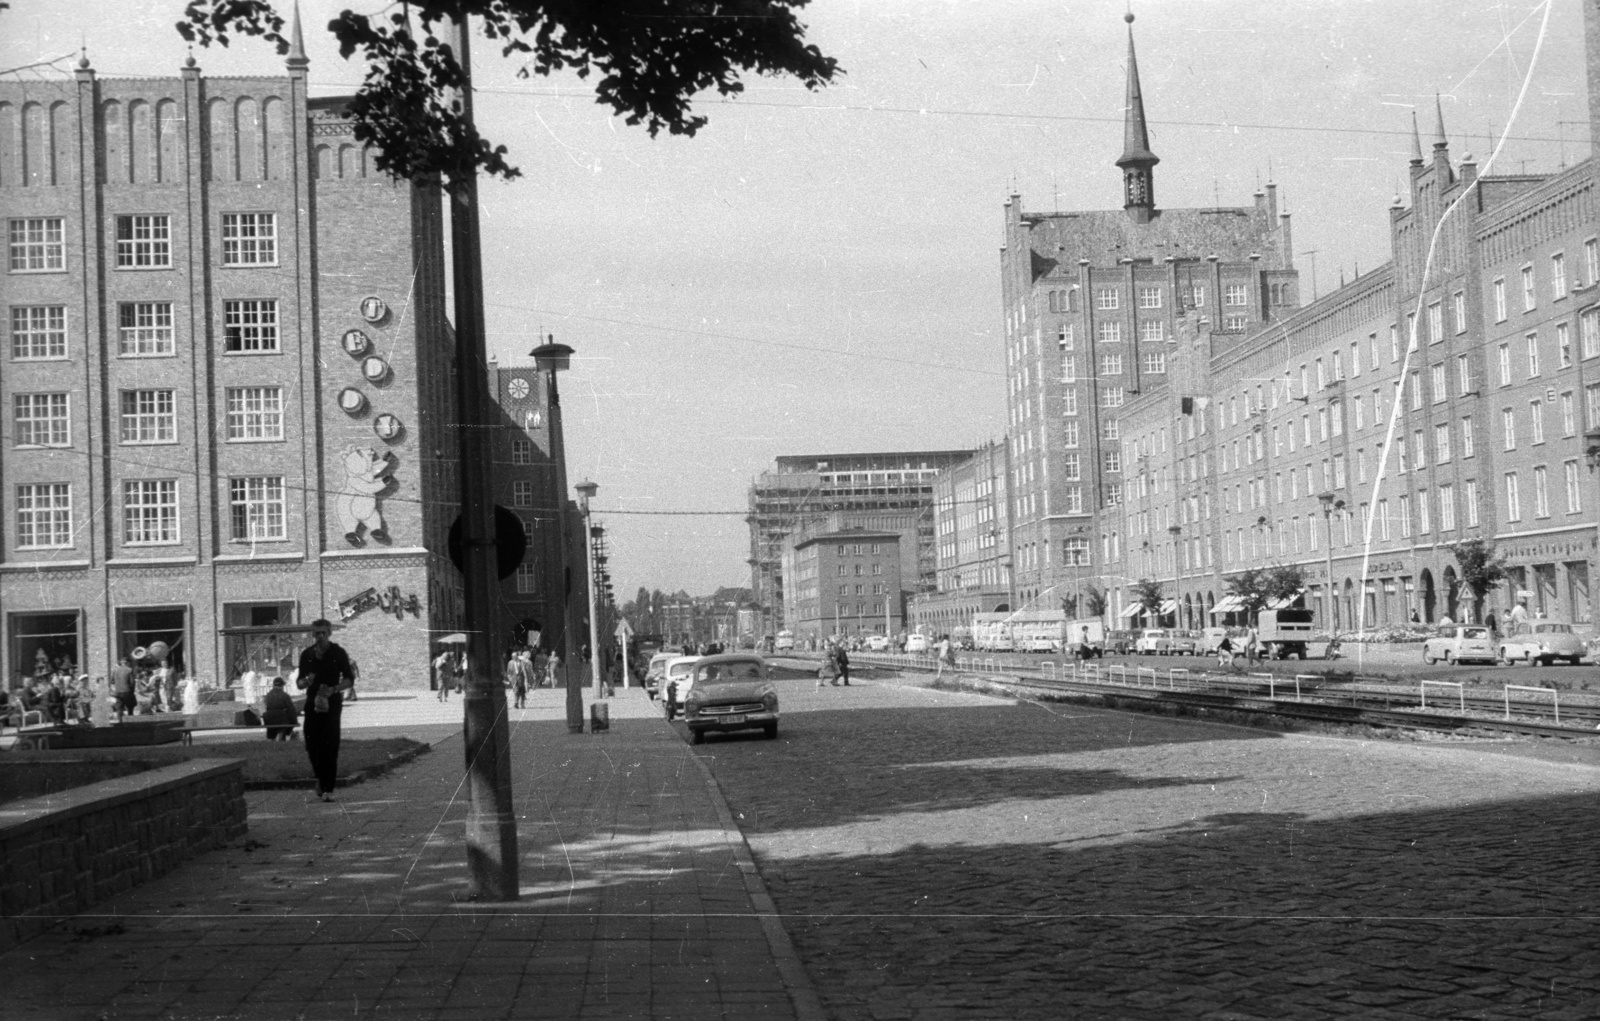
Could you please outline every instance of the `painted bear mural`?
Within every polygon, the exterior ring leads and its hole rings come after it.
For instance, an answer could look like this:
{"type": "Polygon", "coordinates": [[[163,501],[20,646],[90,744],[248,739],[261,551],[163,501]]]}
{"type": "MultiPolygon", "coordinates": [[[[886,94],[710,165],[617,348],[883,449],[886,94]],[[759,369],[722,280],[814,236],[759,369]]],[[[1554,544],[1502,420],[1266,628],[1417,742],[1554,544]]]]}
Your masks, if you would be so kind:
{"type": "Polygon", "coordinates": [[[388,543],[389,536],[385,529],[378,496],[390,483],[389,474],[395,469],[388,452],[380,455],[371,448],[349,445],[344,448],[341,461],[346,475],[342,490],[336,501],[336,508],[347,542],[353,546],[365,546],[363,534],[380,543],[388,543]]]}

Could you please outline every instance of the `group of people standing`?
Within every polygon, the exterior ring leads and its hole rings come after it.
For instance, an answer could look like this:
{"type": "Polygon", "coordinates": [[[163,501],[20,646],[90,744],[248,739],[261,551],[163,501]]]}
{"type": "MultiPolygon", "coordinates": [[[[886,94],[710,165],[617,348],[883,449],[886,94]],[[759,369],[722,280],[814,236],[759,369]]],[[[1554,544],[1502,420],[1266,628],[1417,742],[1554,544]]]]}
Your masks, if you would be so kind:
{"type": "Polygon", "coordinates": [[[842,641],[830,640],[825,644],[823,661],[818,672],[817,689],[821,688],[826,683],[832,686],[850,686],[849,665],[849,657],[842,641]]]}

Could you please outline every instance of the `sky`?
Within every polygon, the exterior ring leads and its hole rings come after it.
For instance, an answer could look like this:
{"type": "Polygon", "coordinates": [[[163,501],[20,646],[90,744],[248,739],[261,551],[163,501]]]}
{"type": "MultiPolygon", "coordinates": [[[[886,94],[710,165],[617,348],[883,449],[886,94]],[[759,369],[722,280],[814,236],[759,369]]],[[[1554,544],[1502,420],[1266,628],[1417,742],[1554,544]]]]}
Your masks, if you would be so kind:
{"type": "MultiPolygon", "coordinates": [[[[816,0],[801,13],[810,39],[845,69],[836,85],[811,93],[790,79],[752,78],[737,100],[703,97],[697,108],[711,120],[693,139],[649,136],[598,105],[577,77],[517,79],[518,64],[481,39],[473,53],[479,130],[507,147],[523,178],[481,185],[489,348],[503,365],[523,363],[545,333],[577,350],[561,381],[570,479],[597,482],[596,520],[607,528],[619,601],[643,587],[700,594],[748,582],[747,487],[778,455],[961,448],[1004,436],[1005,396],[999,269],[1003,202],[1016,191],[1029,212],[1119,208],[1127,0],[816,0]]],[[[1158,206],[1248,205],[1259,184],[1271,179],[1292,216],[1298,269],[1323,293],[1389,259],[1387,208],[1405,180],[1413,109],[1429,147],[1437,93],[1454,158],[1474,153],[1484,173],[1550,172],[1589,154],[1580,0],[1553,0],[1540,46],[1544,5],[1526,0],[1136,0],[1133,28],[1156,168],[1158,206]],[[1507,137],[1494,166],[1486,168],[1490,134],[1507,137]]],[[[175,75],[187,53],[174,28],[183,0],[14,0],[0,16],[0,69],[71,56],[20,76],[66,74],[82,45],[101,76],[175,75]]],[[[345,6],[374,13],[387,3],[302,2],[312,95],[351,93],[362,76],[322,27],[345,6]]],[[[207,75],[281,73],[282,60],[259,40],[195,53],[207,75]]]]}

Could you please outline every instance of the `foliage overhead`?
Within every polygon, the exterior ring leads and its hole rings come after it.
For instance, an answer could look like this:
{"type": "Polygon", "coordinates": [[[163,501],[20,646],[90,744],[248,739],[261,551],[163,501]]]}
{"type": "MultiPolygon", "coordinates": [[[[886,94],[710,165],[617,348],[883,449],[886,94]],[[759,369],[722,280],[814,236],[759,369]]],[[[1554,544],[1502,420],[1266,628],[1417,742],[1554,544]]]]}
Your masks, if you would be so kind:
{"type": "Polygon", "coordinates": [[[1133,600],[1151,614],[1156,614],[1165,600],[1163,585],[1159,580],[1144,578],[1135,583],[1132,590],[1133,600]]]}
{"type": "MultiPolygon", "coordinates": [[[[466,117],[457,95],[466,78],[447,40],[452,19],[476,18],[478,29],[500,45],[502,55],[522,57],[520,77],[570,70],[585,80],[595,74],[596,101],[650,132],[693,136],[708,119],[692,112],[692,99],[708,89],[728,97],[744,91],[741,74],[792,75],[810,90],[832,82],[841,71],[836,60],[805,41],[806,28],[795,15],[809,0],[413,0],[367,16],[347,9],[327,25],[346,59],[359,50],[368,70],[349,109],[358,139],[375,147],[377,167],[405,180],[442,177],[448,187],[459,187],[479,172],[510,179],[521,175],[505,158],[508,149],[485,138],[466,117]]],[[[262,37],[286,55],[292,46],[273,0],[189,0],[176,30],[190,43],[229,45],[233,35],[262,37]]]]}
{"type": "Polygon", "coordinates": [[[1108,607],[1107,592],[1091,583],[1087,588],[1084,598],[1084,608],[1088,616],[1097,617],[1103,617],[1108,607]]]}
{"type": "Polygon", "coordinates": [[[1451,549],[1460,567],[1461,578],[1477,599],[1482,599],[1488,591],[1506,577],[1504,559],[1497,552],[1491,541],[1475,537],[1454,544],[1451,549]]]}
{"type": "Polygon", "coordinates": [[[1252,621],[1268,601],[1269,569],[1251,567],[1225,578],[1226,592],[1238,600],[1244,612],[1252,621]]]}

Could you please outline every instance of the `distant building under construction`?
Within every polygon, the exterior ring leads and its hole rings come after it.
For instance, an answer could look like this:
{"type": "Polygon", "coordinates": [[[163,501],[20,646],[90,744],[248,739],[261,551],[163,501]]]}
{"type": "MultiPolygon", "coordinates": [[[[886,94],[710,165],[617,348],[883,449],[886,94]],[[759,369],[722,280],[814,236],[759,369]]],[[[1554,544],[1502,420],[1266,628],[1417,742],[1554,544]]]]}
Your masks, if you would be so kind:
{"type": "Polygon", "coordinates": [[[751,586],[761,613],[764,633],[773,633],[784,627],[782,559],[786,542],[805,534],[851,527],[882,529],[902,535],[901,548],[916,550],[916,571],[903,574],[905,587],[912,591],[931,591],[935,585],[935,538],[933,526],[933,485],[939,471],[971,458],[972,450],[805,455],[778,457],[774,469],[760,474],[750,488],[749,507],[751,586]]]}

